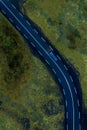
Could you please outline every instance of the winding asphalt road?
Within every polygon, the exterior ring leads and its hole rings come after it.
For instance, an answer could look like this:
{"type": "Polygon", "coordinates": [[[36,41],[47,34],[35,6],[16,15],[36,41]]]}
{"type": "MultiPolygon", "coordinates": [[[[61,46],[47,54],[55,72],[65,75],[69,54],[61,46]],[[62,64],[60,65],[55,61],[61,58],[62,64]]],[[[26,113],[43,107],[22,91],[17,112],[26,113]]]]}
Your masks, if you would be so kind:
{"type": "Polygon", "coordinates": [[[32,26],[31,22],[28,21],[22,13],[17,10],[15,6],[8,1],[6,0],[0,0],[0,11],[13,25],[21,34],[27,41],[29,45],[30,43],[38,52],[43,58],[48,65],[49,65],[60,83],[62,87],[63,92],[65,100],[66,114],[66,130],[81,130],[81,122],[80,124],[81,117],[81,113],[79,107],[80,109],[80,100],[77,95],[77,90],[75,85],[74,84],[73,78],[68,72],[67,66],[63,63],[61,58],[58,54],[57,56],[54,50],[47,40],[41,35],[37,29],[32,26]]]}

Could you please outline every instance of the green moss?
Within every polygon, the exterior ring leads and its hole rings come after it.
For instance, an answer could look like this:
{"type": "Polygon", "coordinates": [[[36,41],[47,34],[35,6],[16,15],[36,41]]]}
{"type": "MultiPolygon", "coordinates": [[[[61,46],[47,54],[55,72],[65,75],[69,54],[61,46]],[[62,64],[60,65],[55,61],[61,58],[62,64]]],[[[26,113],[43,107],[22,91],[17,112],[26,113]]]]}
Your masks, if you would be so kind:
{"type": "MultiPolygon", "coordinates": [[[[7,86],[7,90],[9,88],[11,89],[12,88],[13,90],[14,86],[18,86],[19,82],[19,79],[21,82],[21,77],[26,74],[26,76],[28,72],[29,73],[33,66],[31,68],[32,58],[31,60],[31,55],[29,55],[28,50],[24,45],[24,42],[21,37],[6,20],[1,16],[2,18],[1,22],[0,20],[0,25],[2,25],[0,31],[0,51],[1,49],[0,57],[4,56],[4,60],[3,58],[1,58],[1,62],[0,66],[2,75],[1,74],[1,79],[3,78],[2,82],[4,82],[1,84],[7,86]],[[26,59],[29,57],[29,60],[26,59]],[[12,85],[13,87],[13,88],[11,87],[12,85]],[[9,83],[9,86],[8,85],[9,83]]],[[[26,81],[25,79],[24,83],[26,81]]]]}
{"type": "Polygon", "coordinates": [[[0,14],[0,25],[2,25],[0,29],[0,62],[1,60],[0,69],[0,117],[2,117],[0,120],[2,120],[1,124],[0,129],[12,129],[14,130],[16,126],[18,130],[21,129],[26,129],[26,127],[30,128],[30,130],[40,129],[45,130],[58,130],[58,127],[62,129],[63,129],[64,111],[63,101],[62,96],[59,89],[58,90],[58,85],[55,83],[50,74],[45,66],[39,59],[32,55],[31,50],[25,46],[25,42],[21,36],[19,34],[5,18],[0,14]],[[49,119],[43,108],[43,105],[50,101],[51,100],[52,100],[56,114],[53,113],[54,115],[51,114],[49,119]],[[4,123],[5,119],[9,121],[9,128],[7,128],[7,122],[4,123]],[[57,111],[58,106],[59,106],[61,110],[62,111],[57,111]],[[58,126],[55,126],[55,122],[57,119],[56,125],[59,124],[58,126]],[[59,103],[57,107],[55,103],[59,103]],[[60,118],[61,120],[61,125],[60,122],[60,118]],[[26,124],[26,120],[28,121],[26,124]],[[1,116],[4,115],[3,117],[1,116]],[[9,120],[11,119],[12,121],[9,120]],[[29,125],[30,122],[30,127],[29,125]]]}
{"type": "Polygon", "coordinates": [[[69,1],[65,0],[61,1],[57,0],[54,2],[51,0],[36,0],[34,4],[36,4],[37,10],[35,10],[36,12],[30,10],[29,5],[31,1],[32,0],[27,0],[24,5],[27,15],[39,26],[40,26],[43,31],[45,34],[51,41],[64,57],[66,57],[77,69],[80,73],[80,80],[82,88],[83,95],[83,99],[85,104],[86,109],[87,107],[87,93],[86,89],[87,83],[87,74],[86,70],[87,62],[85,62],[85,58],[87,55],[87,28],[86,19],[85,15],[84,10],[86,11],[86,1],[82,2],[83,1],[69,1]],[[53,24],[48,23],[50,18],[53,22],[53,24]],[[41,12],[42,10],[42,14],[41,12]]]}
{"type": "Polygon", "coordinates": [[[17,123],[13,118],[13,121],[11,117],[7,115],[3,112],[0,111],[0,129],[3,130],[12,130],[10,129],[15,130],[16,127],[16,130],[20,130],[21,129],[21,125],[17,123]]]}

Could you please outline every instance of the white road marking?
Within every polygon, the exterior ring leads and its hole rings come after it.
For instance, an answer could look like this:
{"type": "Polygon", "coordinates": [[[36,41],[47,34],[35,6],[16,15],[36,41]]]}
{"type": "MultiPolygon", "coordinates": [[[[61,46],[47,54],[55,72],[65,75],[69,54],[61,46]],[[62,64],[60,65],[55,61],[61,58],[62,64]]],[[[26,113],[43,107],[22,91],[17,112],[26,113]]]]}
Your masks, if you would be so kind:
{"type": "Polygon", "coordinates": [[[36,46],[31,42],[29,43],[31,43],[34,48],[36,46]]]}
{"type": "Polygon", "coordinates": [[[52,70],[56,75],[56,72],[53,67],[52,70]]]}
{"type": "Polygon", "coordinates": [[[19,12],[19,14],[22,18],[24,16],[19,12]]]}
{"type": "Polygon", "coordinates": [[[35,28],[34,30],[36,33],[37,35],[38,33],[38,32],[35,28]]]}
{"type": "Polygon", "coordinates": [[[16,8],[12,3],[13,8],[16,9],[16,8]]]}
{"type": "Polygon", "coordinates": [[[42,36],[41,38],[45,43],[46,41],[42,36]]]}
{"type": "Polygon", "coordinates": [[[9,20],[13,23],[13,21],[9,16],[9,20]]]}
{"type": "Polygon", "coordinates": [[[68,112],[66,112],[66,117],[68,120],[68,112]]]}
{"type": "Polygon", "coordinates": [[[79,130],[81,130],[81,124],[79,124],[79,130]]]}
{"type": "Polygon", "coordinates": [[[46,60],[44,61],[46,61],[49,66],[51,64],[46,60]]]}
{"type": "Polygon", "coordinates": [[[64,65],[65,69],[67,70],[69,69],[65,66],[67,65],[64,65]]]}
{"type": "Polygon", "coordinates": [[[66,104],[66,108],[67,106],[67,100],[65,102],[66,104]]]}
{"type": "Polygon", "coordinates": [[[79,100],[77,100],[78,106],[80,106],[79,100]]]}
{"type": "Polygon", "coordinates": [[[58,78],[59,83],[61,83],[61,79],[58,78]]]}
{"type": "Polygon", "coordinates": [[[7,9],[15,18],[21,25],[28,33],[39,45],[44,51],[51,59],[58,68],[59,70],[62,74],[67,84],[71,95],[72,103],[73,117],[72,116],[73,120],[73,130],[74,130],[75,127],[74,124],[75,126],[74,117],[75,119],[74,115],[75,114],[74,110],[75,112],[74,107],[74,101],[72,93],[71,88],[69,84],[65,75],[61,69],[56,63],[56,61],[55,63],[51,57],[50,57],[46,51],[40,44],[37,40],[28,30],[20,21],[14,14],[6,5],[2,0],[1,2],[7,9]]]}
{"type": "Polygon", "coordinates": [[[68,130],[68,125],[67,123],[67,128],[66,129],[68,130]]]}
{"type": "Polygon", "coordinates": [[[50,45],[49,47],[53,52],[53,49],[50,45]]]}
{"type": "Polygon", "coordinates": [[[38,50],[38,53],[42,56],[44,55],[38,50]]]}
{"type": "Polygon", "coordinates": [[[28,23],[27,19],[26,21],[29,26],[31,25],[29,21],[28,23]]]}
{"type": "Polygon", "coordinates": [[[70,74],[70,78],[73,83],[73,79],[71,75],[70,74]]]}
{"type": "Polygon", "coordinates": [[[74,89],[77,96],[77,91],[75,87],[74,88],[74,89]]]}
{"type": "Polygon", "coordinates": [[[80,111],[79,113],[79,120],[80,118],[80,111]]]}
{"type": "Polygon", "coordinates": [[[60,61],[62,59],[57,55],[57,57],[60,61]]]}
{"type": "Polygon", "coordinates": [[[16,28],[20,31],[21,30],[16,24],[16,28]]]}
{"type": "Polygon", "coordinates": [[[25,33],[24,36],[27,40],[28,38],[26,34],[25,33]]]}
{"type": "Polygon", "coordinates": [[[63,90],[63,94],[66,95],[64,88],[63,90]]]}
{"type": "Polygon", "coordinates": [[[2,10],[2,13],[6,15],[6,13],[2,8],[1,12],[2,10]]]}

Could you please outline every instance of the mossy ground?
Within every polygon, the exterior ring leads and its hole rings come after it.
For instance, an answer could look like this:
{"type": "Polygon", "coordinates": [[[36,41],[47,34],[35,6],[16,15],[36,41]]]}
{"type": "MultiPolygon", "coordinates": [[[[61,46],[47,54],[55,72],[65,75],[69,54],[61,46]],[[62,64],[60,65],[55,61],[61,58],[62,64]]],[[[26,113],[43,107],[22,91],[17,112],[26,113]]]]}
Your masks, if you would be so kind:
{"type": "MultiPolygon", "coordinates": [[[[45,66],[39,59],[32,55],[31,51],[24,45],[25,41],[22,38],[17,32],[0,13],[0,101],[1,99],[0,106],[0,129],[3,130],[19,130],[24,128],[27,129],[24,123],[26,118],[28,127],[30,123],[30,130],[63,130],[64,109],[62,96],[59,89],[58,85],[55,83],[50,74],[45,66]],[[17,58],[15,57],[20,56],[17,58]]],[[[61,53],[63,55],[75,66],[80,73],[80,79],[82,88],[83,96],[83,101],[87,110],[87,24],[86,20],[87,12],[87,0],[81,1],[83,0],[55,0],[55,2],[52,0],[25,0],[24,7],[27,14],[37,25],[39,25],[45,34],[51,41],[61,53]]]]}
{"type": "Polygon", "coordinates": [[[0,14],[0,130],[29,130],[27,129],[34,130],[62,130],[64,126],[63,124],[64,118],[64,112],[63,99],[60,91],[58,86],[53,79],[48,71],[46,67],[40,60],[40,59],[32,55],[31,50],[25,45],[25,41],[23,39],[19,34],[5,18],[5,17],[0,14]]]}
{"type": "Polygon", "coordinates": [[[86,109],[87,107],[87,8],[87,0],[81,1],[83,0],[65,0],[59,1],[61,0],[55,0],[53,3],[53,0],[36,0],[34,1],[30,0],[26,0],[25,5],[24,3],[25,10],[28,16],[38,25],[39,25],[45,34],[51,41],[60,52],[63,55],[74,65],[79,72],[80,74],[80,80],[82,88],[83,95],[83,99],[85,106],[86,109]]]}

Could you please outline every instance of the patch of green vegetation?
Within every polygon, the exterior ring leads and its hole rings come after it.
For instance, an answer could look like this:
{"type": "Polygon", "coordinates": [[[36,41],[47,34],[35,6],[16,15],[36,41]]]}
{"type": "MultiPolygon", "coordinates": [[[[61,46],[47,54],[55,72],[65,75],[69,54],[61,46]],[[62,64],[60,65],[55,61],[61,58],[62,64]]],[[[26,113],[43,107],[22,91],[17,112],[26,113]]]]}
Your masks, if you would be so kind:
{"type": "MultiPolygon", "coordinates": [[[[10,22],[7,22],[0,14],[1,19],[0,21],[0,25],[2,25],[0,29],[0,52],[1,62],[0,66],[1,70],[1,77],[0,77],[2,80],[2,85],[8,86],[7,89],[9,88],[12,89],[10,88],[14,89],[10,86],[18,87],[19,83],[20,83],[21,77],[25,76],[25,72],[26,73],[26,77],[30,72],[30,69],[32,72],[32,67],[34,66],[31,66],[32,61],[31,56],[32,55],[29,55],[27,56],[26,50],[28,52],[27,48],[24,45],[24,41],[22,39],[9,23],[10,22]],[[26,59],[30,58],[29,59],[29,60],[26,59]]],[[[25,79],[24,82],[26,81],[25,79]]]]}
{"type": "Polygon", "coordinates": [[[12,121],[12,118],[8,115],[7,115],[3,112],[0,111],[0,129],[3,130],[15,130],[16,127],[16,130],[18,130],[22,129],[21,125],[19,123],[18,125],[18,121],[17,123],[14,119],[12,121]]]}
{"type": "Polygon", "coordinates": [[[80,73],[80,80],[82,88],[83,95],[83,99],[85,106],[86,110],[87,108],[87,67],[87,18],[86,9],[87,1],[75,0],[65,0],[59,1],[61,0],[55,0],[55,2],[52,1],[54,0],[36,0],[31,4],[34,4],[35,8],[36,9],[31,10],[30,6],[29,6],[32,0],[26,0],[25,4],[24,2],[25,11],[30,18],[42,29],[45,34],[51,41],[64,57],[66,57],[77,69],[80,73]]]}
{"type": "Polygon", "coordinates": [[[25,46],[25,42],[19,34],[5,18],[0,13],[0,129],[3,130],[18,129],[16,130],[22,129],[27,130],[25,129],[36,130],[63,130],[64,112],[63,99],[60,91],[57,84],[54,81],[51,76],[46,67],[39,59],[32,55],[31,50],[25,46]]]}
{"type": "MultiPolygon", "coordinates": [[[[33,3],[35,7],[31,10],[29,6],[31,0],[26,0],[25,4],[24,5],[25,9],[25,13],[40,27],[45,34],[51,41],[64,57],[66,57],[75,67],[79,72],[80,74],[80,80],[82,89],[83,99],[83,107],[84,105],[83,114],[83,129],[85,130],[87,126],[86,127],[87,109],[87,21],[87,8],[86,10],[87,4],[87,0],[81,1],[83,0],[65,0],[59,1],[61,0],[55,0],[55,2],[54,2],[51,0],[35,0],[33,3]]],[[[50,109],[45,109],[48,110],[50,109]]]]}

